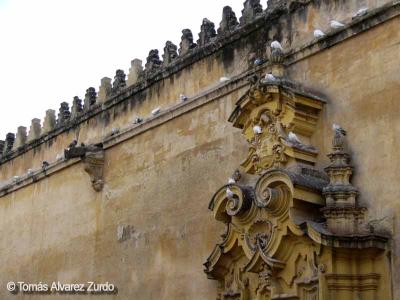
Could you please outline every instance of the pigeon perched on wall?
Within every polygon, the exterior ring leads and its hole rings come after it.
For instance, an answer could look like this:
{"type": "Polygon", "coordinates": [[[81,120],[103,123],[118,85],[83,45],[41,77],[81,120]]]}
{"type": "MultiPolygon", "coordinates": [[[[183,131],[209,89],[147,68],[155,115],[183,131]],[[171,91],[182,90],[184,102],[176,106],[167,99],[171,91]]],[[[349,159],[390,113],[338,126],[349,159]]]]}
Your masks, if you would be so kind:
{"type": "Polygon", "coordinates": [[[151,111],[151,114],[155,116],[156,115],[160,113],[161,109],[162,108],[158,107],[154,109],[151,111]]]}
{"type": "Polygon", "coordinates": [[[289,132],[288,135],[288,141],[294,144],[302,144],[302,143],[295,133],[291,132],[289,132]]]}
{"type": "Polygon", "coordinates": [[[314,37],[316,38],[320,38],[325,36],[325,34],[322,30],[318,29],[317,29],[315,30],[314,31],[314,37]]]}
{"type": "Polygon", "coordinates": [[[234,184],[237,182],[232,178],[230,177],[228,180],[228,184],[234,184]]]}
{"type": "Polygon", "coordinates": [[[283,51],[283,49],[281,45],[278,41],[276,41],[276,40],[271,43],[271,48],[274,49],[279,49],[283,51]]]}
{"type": "Polygon", "coordinates": [[[218,80],[222,83],[223,82],[226,82],[232,80],[228,77],[222,77],[218,80]]]}
{"type": "Polygon", "coordinates": [[[115,135],[119,133],[120,131],[120,129],[118,128],[112,128],[111,135],[115,135]]]}
{"type": "Polygon", "coordinates": [[[13,176],[12,179],[13,182],[16,183],[20,182],[21,180],[20,176],[13,176]]]}
{"type": "Polygon", "coordinates": [[[232,199],[234,196],[234,194],[232,190],[228,187],[226,190],[226,194],[228,198],[228,199],[232,199]]]}
{"type": "Polygon", "coordinates": [[[267,73],[265,77],[266,80],[269,81],[275,81],[276,79],[271,73],[267,73]]]}
{"type": "Polygon", "coordinates": [[[139,117],[136,117],[133,123],[135,124],[139,124],[143,122],[143,119],[139,117]]]}
{"type": "Polygon", "coordinates": [[[351,17],[356,18],[366,15],[368,12],[368,7],[365,7],[361,8],[351,17]]]}
{"type": "Polygon", "coordinates": [[[262,133],[262,129],[259,125],[255,125],[253,128],[253,132],[256,134],[261,134],[262,133]]]}
{"type": "Polygon", "coordinates": [[[34,170],[32,169],[28,169],[27,171],[27,175],[30,176],[32,176],[34,172],[34,170]]]}
{"type": "Polygon", "coordinates": [[[182,94],[180,94],[180,101],[184,102],[184,101],[188,100],[188,97],[186,95],[182,94]]]}
{"type": "Polygon", "coordinates": [[[77,143],[78,143],[77,140],[74,140],[69,144],[68,149],[76,147],[77,143]]]}
{"type": "Polygon", "coordinates": [[[64,153],[60,153],[56,155],[56,161],[59,161],[64,159],[64,153]]]}
{"type": "Polygon", "coordinates": [[[336,29],[343,28],[345,25],[337,21],[333,20],[329,22],[331,23],[330,24],[331,28],[336,29]]]}
{"type": "Polygon", "coordinates": [[[47,161],[43,161],[42,164],[42,168],[46,168],[50,165],[47,161]]]}
{"type": "Polygon", "coordinates": [[[254,65],[257,66],[262,65],[264,62],[264,60],[259,58],[256,58],[254,61],[254,65]]]}
{"type": "Polygon", "coordinates": [[[340,134],[344,136],[346,136],[347,132],[342,128],[341,127],[340,125],[334,123],[332,126],[332,128],[335,132],[340,134]]]}

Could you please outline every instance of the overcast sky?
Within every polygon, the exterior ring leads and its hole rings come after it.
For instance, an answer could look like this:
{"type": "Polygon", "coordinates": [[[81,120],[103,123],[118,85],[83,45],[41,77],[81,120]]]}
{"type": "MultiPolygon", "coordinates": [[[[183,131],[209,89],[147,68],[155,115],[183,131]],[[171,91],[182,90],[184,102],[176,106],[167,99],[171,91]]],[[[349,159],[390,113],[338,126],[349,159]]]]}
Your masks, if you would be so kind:
{"type": "MultiPolygon", "coordinates": [[[[71,104],[74,95],[83,99],[86,89],[91,86],[98,88],[102,77],[114,78],[115,70],[121,68],[127,75],[131,59],[138,58],[144,62],[150,49],[159,49],[161,56],[165,41],[170,40],[179,46],[182,28],[190,28],[197,41],[202,19],[206,17],[218,26],[222,15],[222,8],[226,5],[231,6],[239,18],[244,0],[149,0],[145,1],[129,0],[0,0],[0,83],[1,87],[0,102],[0,139],[4,139],[7,132],[16,132],[18,126],[26,126],[29,132],[31,118],[43,119],[47,109],[58,110],[60,102],[67,101],[71,104]]],[[[266,7],[266,1],[262,1],[263,6],[266,7]]]]}

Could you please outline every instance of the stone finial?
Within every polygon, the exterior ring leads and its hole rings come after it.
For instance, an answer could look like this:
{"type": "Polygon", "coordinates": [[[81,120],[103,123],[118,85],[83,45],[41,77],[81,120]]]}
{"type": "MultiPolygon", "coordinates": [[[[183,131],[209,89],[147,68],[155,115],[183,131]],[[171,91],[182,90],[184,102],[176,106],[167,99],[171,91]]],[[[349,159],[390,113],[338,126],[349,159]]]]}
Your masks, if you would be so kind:
{"type": "Polygon", "coordinates": [[[276,77],[284,77],[285,73],[284,58],[284,54],[282,50],[283,49],[276,48],[272,48],[271,51],[270,59],[271,67],[271,74],[276,77]]]}
{"type": "Polygon", "coordinates": [[[128,78],[127,82],[128,86],[132,85],[136,83],[141,79],[143,75],[143,71],[142,60],[136,59],[135,59],[131,61],[131,67],[129,70],[128,78]]]}
{"type": "Polygon", "coordinates": [[[333,152],[327,155],[332,163],[324,169],[330,178],[329,184],[323,190],[323,194],[326,199],[326,207],[321,210],[327,220],[328,229],[333,233],[338,234],[354,234],[360,231],[366,209],[359,206],[357,199],[359,192],[351,183],[351,178],[354,168],[350,164],[351,157],[344,149],[343,142],[346,132],[338,126],[334,124],[333,152]]]}
{"type": "Polygon", "coordinates": [[[84,106],[83,110],[85,111],[89,111],[91,108],[96,102],[96,98],[97,94],[95,88],[91,87],[86,90],[86,92],[84,102],[84,106]]]}
{"type": "Polygon", "coordinates": [[[35,118],[31,120],[31,124],[28,136],[28,142],[32,141],[40,137],[41,133],[41,120],[37,118],[35,118]]]}
{"type": "Polygon", "coordinates": [[[250,23],[251,22],[260,15],[261,15],[263,11],[262,6],[260,3],[260,0],[246,0],[244,3],[244,8],[242,11],[242,15],[240,18],[240,23],[241,25],[250,23]]]}
{"type": "Polygon", "coordinates": [[[12,149],[15,150],[24,145],[26,145],[25,144],[27,140],[27,128],[23,126],[19,126],[17,130],[17,134],[14,142],[13,147],[12,149]]]}
{"type": "Polygon", "coordinates": [[[112,88],[112,93],[114,93],[114,94],[118,92],[126,87],[126,76],[123,70],[119,69],[116,71],[116,75],[114,76],[114,80],[112,88]]]}
{"type": "Polygon", "coordinates": [[[164,54],[162,55],[163,59],[163,63],[165,66],[168,65],[175,60],[178,56],[177,50],[177,46],[170,41],[167,41],[165,46],[164,49],[164,54]]]}
{"type": "Polygon", "coordinates": [[[222,34],[231,32],[236,29],[239,23],[238,22],[235,13],[230,6],[225,6],[223,9],[222,17],[222,21],[220,22],[220,26],[218,30],[218,34],[222,34]]]}
{"type": "Polygon", "coordinates": [[[146,60],[145,69],[146,72],[149,73],[153,72],[159,69],[162,64],[162,62],[159,58],[159,53],[157,49],[152,49],[154,50],[150,50],[149,54],[146,60]]]}
{"type": "Polygon", "coordinates": [[[57,120],[57,126],[61,126],[67,123],[69,120],[71,116],[71,115],[68,102],[62,102],[60,105],[59,112],[57,120]]]}
{"type": "Polygon", "coordinates": [[[43,123],[42,134],[48,133],[54,129],[56,125],[56,119],[55,110],[50,109],[46,111],[46,113],[45,118],[43,123]]]}
{"type": "Polygon", "coordinates": [[[215,27],[214,23],[209,20],[206,18],[204,18],[202,22],[201,29],[201,30],[199,34],[199,38],[197,42],[199,46],[203,46],[211,42],[214,37],[215,39],[216,34],[215,27]]]}
{"type": "Polygon", "coordinates": [[[112,89],[111,78],[105,77],[101,79],[101,84],[99,88],[98,97],[98,102],[101,103],[105,102],[110,95],[111,95],[112,89]]]}
{"type": "Polygon", "coordinates": [[[4,150],[4,154],[6,154],[12,151],[14,142],[15,140],[15,134],[13,133],[7,133],[5,143],[4,150]]]}
{"type": "Polygon", "coordinates": [[[73,99],[73,102],[71,110],[71,119],[74,119],[82,113],[83,109],[82,104],[82,100],[77,96],[76,95],[73,99]]]}
{"type": "Polygon", "coordinates": [[[5,148],[5,141],[4,140],[0,140],[0,158],[2,156],[5,148]]]}
{"type": "Polygon", "coordinates": [[[182,56],[189,52],[189,51],[197,46],[194,42],[193,44],[193,37],[192,33],[190,29],[186,29],[182,30],[182,35],[180,44],[179,55],[182,56]]]}

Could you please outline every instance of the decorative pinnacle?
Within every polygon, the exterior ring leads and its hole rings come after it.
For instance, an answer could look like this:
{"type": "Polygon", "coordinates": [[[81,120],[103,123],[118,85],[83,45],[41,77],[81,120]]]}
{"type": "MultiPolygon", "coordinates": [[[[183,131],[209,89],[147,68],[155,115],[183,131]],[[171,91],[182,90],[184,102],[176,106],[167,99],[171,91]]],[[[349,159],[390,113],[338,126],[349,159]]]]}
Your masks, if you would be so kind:
{"type": "Polygon", "coordinates": [[[98,98],[98,102],[101,103],[105,102],[110,95],[111,95],[112,89],[111,78],[105,77],[101,79],[101,84],[99,88],[98,98]]]}
{"type": "Polygon", "coordinates": [[[242,15],[240,19],[240,23],[241,25],[250,23],[260,15],[261,15],[263,11],[262,6],[260,3],[260,0],[246,0],[244,3],[244,8],[242,11],[242,15]]]}
{"type": "Polygon", "coordinates": [[[73,104],[71,110],[71,119],[75,119],[78,115],[82,113],[83,109],[82,104],[82,100],[77,96],[76,95],[73,99],[73,104]]]}
{"type": "Polygon", "coordinates": [[[218,30],[218,34],[222,34],[231,32],[236,29],[239,23],[238,22],[235,13],[230,6],[225,6],[223,9],[222,17],[222,21],[220,22],[220,26],[218,30]]]}
{"type": "Polygon", "coordinates": [[[129,86],[134,84],[138,82],[141,78],[143,75],[143,70],[142,61],[139,59],[135,59],[131,61],[131,67],[129,70],[128,79],[127,83],[129,86]]]}
{"type": "Polygon", "coordinates": [[[147,58],[147,61],[145,65],[145,71],[149,73],[153,72],[157,70],[161,67],[162,63],[162,62],[159,58],[159,53],[157,49],[153,49],[152,51],[151,49],[147,58]]]}
{"type": "Polygon", "coordinates": [[[126,87],[126,76],[123,70],[119,69],[116,71],[116,75],[115,75],[112,89],[112,93],[114,93],[114,94],[126,87]]]}
{"type": "Polygon", "coordinates": [[[213,22],[212,22],[206,18],[204,18],[202,22],[201,28],[201,32],[199,34],[199,39],[197,42],[199,46],[203,46],[209,43],[214,39],[216,35],[215,26],[213,22]]]}
{"type": "Polygon", "coordinates": [[[163,63],[164,65],[168,65],[175,60],[178,56],[177,50],[177,46],[170,41],[167,41],[165,47],[164,46],[163,63]]]}
{"type": "Polygon", "coordinates": [[[28,136],[28,142],[32,141],[40,137],[41,131],[41,120],[36,118],[32,119],[30,128],[28,136]]]}
{"type": "Polygon", "coordinates": [[[62,102],[60,105],[58,117],[57,121],[57,125],[60,126],[65,124],[69,121],[71,114],[69,108],[69,104],[66,102],[62,102]]]}
{"type": "Polygon", "coordinates": [[[190,29],[186,29],[182,30],[182,35],[180,44],[179,55],[182,56],[189,52],[189,51],[197,46],[194,42],[193,44],[193,37],[192,33],[190,29]]]}
{"type": "Polygon", "coordinates": [[[95,88],[91,87],[86,90],[86,92],[84,102],[84,111],[86,111],[90,110],[93,105],[95,105],[96,101],[96,98],[97,94],[95,88]]]}

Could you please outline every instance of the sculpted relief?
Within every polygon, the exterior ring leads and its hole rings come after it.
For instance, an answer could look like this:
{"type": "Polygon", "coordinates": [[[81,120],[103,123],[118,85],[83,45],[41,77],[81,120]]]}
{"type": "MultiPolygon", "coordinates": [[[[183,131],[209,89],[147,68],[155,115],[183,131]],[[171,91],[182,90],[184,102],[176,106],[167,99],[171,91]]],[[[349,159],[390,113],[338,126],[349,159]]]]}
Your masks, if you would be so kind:
{"type": "Polygon", "coordinates": [[[316,300],[351,299],[390,299],[388,247],[388,237],[371,233],[363,221],[366,209],[358,204],[359,191],[351,184],[352,167],[349,154],[344,150],[343,142],[346,132],[338,125],[334,125],[332,152],[329,156],[331,163],[324,171],[314,167],[318,152],[310,143],[319,115],[325,103],[322,98],[309,92],[299,84],[286,78],[283,63],[283,53],[278,49],[274,49],[270,60],[272,73],[251,78],[251,85],[248,91],[238,102],[229,119],[233,126],[240,128],[248,144],[248,155],[241,164],[242,171],[250,176],[239,176],[237,171],[227,184],[220,188],[211,199],[209,206],[216,220],[226,225],[226,231],[204,264],[207,277],[218,282],[217,300],[256,300],[279,299],[316,300]]]}

